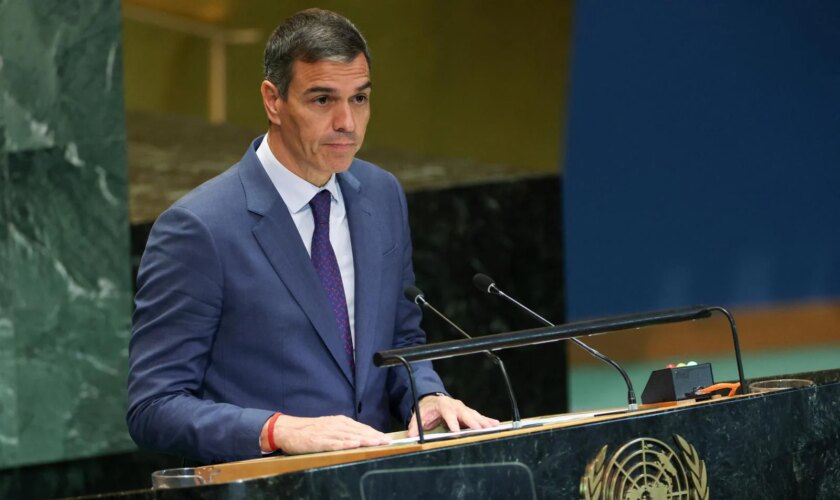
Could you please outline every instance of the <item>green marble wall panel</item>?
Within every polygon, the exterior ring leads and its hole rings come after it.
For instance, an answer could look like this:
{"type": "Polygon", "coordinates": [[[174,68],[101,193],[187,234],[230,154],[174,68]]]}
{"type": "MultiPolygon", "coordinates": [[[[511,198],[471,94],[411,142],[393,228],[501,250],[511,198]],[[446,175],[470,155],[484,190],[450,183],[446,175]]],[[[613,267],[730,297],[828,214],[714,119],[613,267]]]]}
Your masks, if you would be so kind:
{"type": "MultiPolygon", "coordinates": [[[[14,463],[18,443],[17,428],[17,406],[16,395],[17,375],[15,361],[13,326],[11,318],[12,289],[10,275],[10,251],[8,226],[4,222],[0,227],[0,463],[14,463]]],[[[8,172],[4,138],[4,114],[0,112],[0,221],[8,221],[8,172]]]]}
{"type": "Polygon", "coordinates": [[[134,449],[124,425],[126,364],[131,302],[119,2],[115,0],[0,0],[0,233],[0,467],[64,460],[134,449]]]}

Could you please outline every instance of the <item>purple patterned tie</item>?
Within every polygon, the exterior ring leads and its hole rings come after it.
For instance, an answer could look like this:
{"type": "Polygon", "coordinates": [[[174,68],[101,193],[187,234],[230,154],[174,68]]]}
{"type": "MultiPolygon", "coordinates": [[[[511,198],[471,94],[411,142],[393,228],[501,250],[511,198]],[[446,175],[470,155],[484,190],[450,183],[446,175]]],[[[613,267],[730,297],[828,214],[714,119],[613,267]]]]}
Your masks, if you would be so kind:
{"type": "Polygon", "coordinates": [[[330,191],[322,190],[313,197],[309,204],[312,210],[315,226],[312,238],[311,251],[311,259],[314,267],[325,290],[337,324],[342,344],[349,364],[351,375],[355,375],[355,367],[352,340],[345,294],[341,274],[334,251],[329,238],[329,219],[331,199],[330,191]]]}

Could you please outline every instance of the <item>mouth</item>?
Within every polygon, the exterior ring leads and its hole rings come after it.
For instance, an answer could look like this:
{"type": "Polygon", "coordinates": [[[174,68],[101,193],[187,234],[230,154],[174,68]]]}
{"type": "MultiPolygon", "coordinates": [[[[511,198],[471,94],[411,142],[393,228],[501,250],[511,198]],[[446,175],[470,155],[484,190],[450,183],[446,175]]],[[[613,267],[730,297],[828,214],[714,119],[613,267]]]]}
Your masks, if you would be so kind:
{"type": "Polygon", "coordinates": [[[355,149],[355,143],[329,143],[324,145],[328,148],[341,151],[355,149]]]}

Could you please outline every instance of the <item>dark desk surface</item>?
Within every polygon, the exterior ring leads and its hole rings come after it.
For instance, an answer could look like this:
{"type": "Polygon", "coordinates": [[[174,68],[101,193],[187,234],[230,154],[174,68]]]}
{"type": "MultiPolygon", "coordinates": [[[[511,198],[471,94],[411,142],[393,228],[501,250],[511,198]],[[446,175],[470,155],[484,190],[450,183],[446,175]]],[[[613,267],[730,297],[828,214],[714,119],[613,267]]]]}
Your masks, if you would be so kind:
{"type": "Polygon", "coordinates": [[[392,482],[376,492],[400,500],[419,498],[472,498],[499,474],[509,474],[524,482],[525,498],[579,498],[579,483],[601,449],[610,458],[630,447],[656,442],[692,458],[695,470],[702,459],[711,498],[814,499],[840,499],[840,401],[840,370],[799,375],[820,382],[807,388],[721,399],[710,402],[680,405],[627,415],[602,417],[574,423],[552,425],[536,430],[527,429],[424,445],[407,445],[403,453],[377,454],[381,448],[234,463],[221,466],[217,478],[231,482],[177,490],[148,490],[122,493],[123,498],[151,499],[166,498],[372,498],[366,493],[371,477],[400,476],[399,487],[392,482]],[[342,455],[358,454],[352,461],[335,460],[342,455]],[[680,451],[678,438],[687,446],[680,451]]]}

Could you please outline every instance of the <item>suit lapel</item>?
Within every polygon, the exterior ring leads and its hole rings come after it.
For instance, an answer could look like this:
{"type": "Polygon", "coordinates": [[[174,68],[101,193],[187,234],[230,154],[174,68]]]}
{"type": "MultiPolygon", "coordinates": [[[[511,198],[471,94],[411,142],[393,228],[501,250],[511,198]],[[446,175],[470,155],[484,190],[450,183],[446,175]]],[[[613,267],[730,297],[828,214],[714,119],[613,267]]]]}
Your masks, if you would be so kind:
{"type": "Polygon", "coordinates": [[[333,315],[324,313],[331,310],[328,300],[308,254],[286,206],[275,189],[254,152],[259,142],[255,142],[240,163],[240,175],[245,191],[248,210],[263,216],[251,229],[260,247],[273,268],[309,319],[316,331],[349,382],[353,385],[353,378],[350,372],[333,315]]]}
{"type": "Polygon", "coordinates": [[[353,254],[355,277],[355,344],[356,366],[356,390],[357,400],[361,398],[367,378],[372,366],[378,308],[382,260],[379,229],[376,223],[376,215],[371,202],[362,192],[362,187],[357,179],[348,171],[338,176],[347,213],[353,254]]]}

